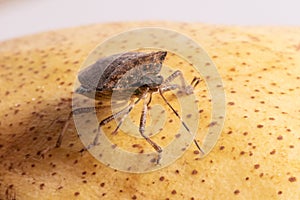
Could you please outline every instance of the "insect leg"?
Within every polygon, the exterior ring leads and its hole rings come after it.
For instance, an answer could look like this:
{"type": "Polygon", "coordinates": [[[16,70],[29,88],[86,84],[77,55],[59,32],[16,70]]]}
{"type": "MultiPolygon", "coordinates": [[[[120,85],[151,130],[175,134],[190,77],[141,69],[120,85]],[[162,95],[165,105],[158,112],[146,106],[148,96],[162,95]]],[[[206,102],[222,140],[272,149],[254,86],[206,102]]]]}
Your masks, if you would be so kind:
{"type": "Polygon", "coordinates": [[[169,85],[171,81],[172,81],[176,78],[179,77],[181,82],[181,86],[178,86],[178,88],[179,88],[187,94],[191,94],[193,92],[193,88],[195,88],[198,84],[200,82],[200,78],[196,77],[192,80],[191,85],[186,85],[184,79],[182,72],[180,70],[176,70],[175,72],[170,75],[170,76],[166,78],[163,84],[164,85],[169,85]]]}
{"type": "Polygon", "coordinates": [[[174,90],[179,88],[180,87],[176,84],[172,84],[168,85],[162,85],[159,89],[163,92],[174,90]]]}
{"type": "Polygon", "coordinates": [[[185,83],[183,75],[181,71],[179,70],[177,70],[174,72],[169,76],[165,79],[164,84],[168,84],[175,79],[175,78],[180,77],[182,86],[185,87],[185,83]]]}
{"type": "Polygon", "coordinates": [[[78,108],[70,112],[66,122],[65,123],[63,128],[57,140],[56,145],[57,148],[61,146],[62,141],[64,134],[66,131],[68,127],[71,120],[72,115],[75,114],[79,114],[86,113],[90,112],[94,110],[94,107],[85,107],[81,108],[78,108]]]}
{"type": "MultiPolygon", "coordinates": [[[[130,103],[134,105],[132,106],[128,109],[128,110],[122,117],[119,123],[116,128],[112,133],[112,135],[118,134],[117,133],[117,132],[120,127],[124,121],[125,119],[133,108],[136,103],[132,103],[134,102],[130,103]]],[[[148,107],[152,99],[152,93],[150,93],[150,98],[147,104],[148,107]]]]}
{"type": "Polygon", "coordinates": [[[186,92],[187,94],[191,94],[192,92],[190,87],[185,84],[185,82],[182,72],[180,70],[176,70],[176,71],[172,73],[169,77],[166,78],[163,84],[167,84],[167,85],[176,78],[179,77],[181,82],[180,90],[181,88],[181,90],[186,92]]]}
{"type": "Polygon", "coordinates": [[[123,111],[127,110],[122,117],[116,128],[112,133],[112,135],[116,135],[118,130],[124,121],[125,119],[131,111],[133,108],[135,104],[136,103],[132,101],[126,108],[121,111],[123,111]]]}
{"type": "MultiPolygon", "coordinates": [[[[180,115],[178,113],[171,105],[166,99],[163,95],[162,91],[160,89],[159,92],[162,98],[165,102],[171,109],[181,122],[182,124],[188,132],[192,135],[191,131],[190,130],[186,124],[182,119],[180,115]]],[[[202,154],[205,154],[204,150],[202,149],[195,139],[194,138],[194,142],[195,144],[202,154]]]]}
{"type": "Polygon", "coordinates": [[[158,158],[157,158],[156,162],[158,165],[161,158],[161,154],[162,150],[160,146],[158,145],[147,136],[143,133],[145,132],[146,118],[149,104],[150,104],[152,97],[151,95],[148,101],[145,100],[146,96],[144,98],[144,102],[142,111],[140,119],[139,131],[143,138],[156,150],[158,154],[158,158]]]}
{"type": "MultiPolygon", "coordinates": [[[[100,122],[98,126],[98,130],[96,135],[92,144],[88,145],[87,149],[91,149],[90,148],[97,145],[98,143],[99,137],[101,134],[101,127],[108,123],[125,112],[124,116],[125,115],[126,115],[125,117],[129,114],[135,105],[145,96],[149,89],[147,89],[135,102],[130,104],[120,111],[106,118],[100,122]]],[[[122,118],[120,123],[119,124],[117,128],[117,130],[119,126],[120,128],[122,121],[123,123],[122,119],[125,120],[122,118]]]]}

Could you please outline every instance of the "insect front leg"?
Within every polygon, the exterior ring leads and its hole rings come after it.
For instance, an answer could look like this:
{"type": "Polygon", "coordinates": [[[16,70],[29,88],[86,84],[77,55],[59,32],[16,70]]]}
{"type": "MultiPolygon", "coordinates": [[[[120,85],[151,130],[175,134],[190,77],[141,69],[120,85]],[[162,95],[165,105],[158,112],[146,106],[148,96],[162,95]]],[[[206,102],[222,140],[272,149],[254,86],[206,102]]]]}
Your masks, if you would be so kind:
{"type": "MultiPolygon", "coordinates": [[[[182,124],[188,132],[188,133],[192,135],[191,131],[190,130],[186,124],[182,119],[180,115],[178,113],[167,100],[164,96],[163,93],[164,92],[159,89],[160,96],[161,96],[164,101],[169,107],[181,122],[182,124]]],[[[204,155],[205,153],[204,151],[195,139],[194,138],[194,142],[197,147],[202,154],[204,155]]]]}
{"type": "Polygon", "coordinates": [[[186,85],[182,72],[180,70],[176,70],[176,71],[172,73],[169,77],[166,78],[162,85],[164,86],[162,87],[166,87],[170,85],[174,85],[174,86],[171,86],[175,89],[177,89],[178,88],[182,91],[187,94],[192,94],[193,92],[193,88],[194,88],[199,84],[200,80],[200,78],[196,77],[193,79],[190,85],[186,85]],[[181,82],[181,83],[180,87],[178,84],[177,88],[175,88],[175,86],[176,84],[169,84],[176,78],[179,77],[181,82]]]}
{"type": "Polygon", "coordinates": [[[173,90],[178,89],[179,89],[179,85],[175,84],[170,84],[172,85],[163,85],[158,89],[161,91],[164,93],[164,92],[173,90]]]}
{"type": "Polygon", "coordinates": [[[158,165],[161,158],[161,156],[162,148],[153,141],[147,136],[143,133],[145,132],[146,120],[148,108],[152,98],[152,96],[151,95],[148,101],[146,101],[146,95],[144,98],[144,102],[142,111],[140,119],[139,131],[141,135],[155,150],[158,154],[158,157],[156,161],[156,165],[157,163],[158,165]]]}

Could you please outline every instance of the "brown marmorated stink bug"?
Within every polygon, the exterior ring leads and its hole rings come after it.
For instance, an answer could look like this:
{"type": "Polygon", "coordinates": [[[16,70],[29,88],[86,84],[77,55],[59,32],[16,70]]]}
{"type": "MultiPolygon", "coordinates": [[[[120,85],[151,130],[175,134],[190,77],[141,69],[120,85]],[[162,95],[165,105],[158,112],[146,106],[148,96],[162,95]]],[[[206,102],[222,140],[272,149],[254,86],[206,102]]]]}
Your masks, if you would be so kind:
{"type": "MultiPolygon", "coordinates": [[[[117,54],[103,58],[79,72],[78,78],[81,85],[76,89],[76,93],[98,100],[104,98],[111,97],[113,92],[125,91],[130,93],[131,97],[131,102],[119,112],[115,113],[101,121],[98,126],[98,131],[92,143],[86,148],[88,149],[98,144],[98,139],[101,132],[101,127],[113,120],[121,116],[121,119],[117,127],[112,133],[115,134],[128,114],[130,113],[134,106],[142,100],[144,100],[143,107],[140,119],[139,130],[141,135],[155,150],[159,154],[156,163],[158,164],[161,156],[162,148],[148,137],[144,134],[145,130],[147,112],[153,93],[159,93],[164,101],[178,118],[187,131],[192,134],[190,130],[178,113],[171,105],[163,95],[164,92],[177,89],[188,95],[193,93],[193,89],[200,81],[200,79],[195,77],[192,81],[190,85],[186,85],[181,71],[177,70],[165,79],[159,74],[161,70],[163,61],[164,61],[167,54],[167,51],[157,51],[149,53],[139,52],[129,52],[121,54],[117,54]],[[172,84],[172,82],[176,77],[180,78],[181,84],[172,84]],[[150,99],[146,100],[146,95],[150,95],[150,99]]],[[[78,108],[72,111],[62,130],[56,143],[56,147],[61,146],[62,138],[67,128],[73,114],[78,114],[90,112],[95,108],[93,107],[84,107],[82,108],[78,108]]],[[[199,150],[204,154],[205,153],[194,138],[194,142],[199,150]]],[[[122,99],[122,94],[117,96],[122,99]]]]}

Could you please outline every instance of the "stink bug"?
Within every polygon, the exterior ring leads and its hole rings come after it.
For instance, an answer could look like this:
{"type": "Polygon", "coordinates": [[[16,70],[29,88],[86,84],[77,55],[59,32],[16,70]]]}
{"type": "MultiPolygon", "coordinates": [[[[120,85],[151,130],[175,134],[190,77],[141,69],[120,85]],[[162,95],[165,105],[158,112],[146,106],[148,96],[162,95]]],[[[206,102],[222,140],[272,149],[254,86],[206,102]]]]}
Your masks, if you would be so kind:
{"type": "MultiPolygon", "coordinates": [[[[157,51],[149,53],[139,52],[129,52],[121,54],[118,54],[103,58],[79,72],[78,78],[81,85],[76,89],[76,93],[98,100],[102,98],[112,97],[111,96],[113,92],[128,91],[131,95],[131,103],[120,111],[106,118],[99,123],[98,127],[98,131],[92,143],[87,147],[88,149],[98,144],[99,135],[101,131],[101,127],[108,123],[114,119],[121,116],[121,119],[117,127],[112,133],[115,134],[128,114],[130,113],[134,106],[140,102],[140,100],[144,100],[143,107],[140,119],[139,130],[141,135],[155,150],[158,154],[158,158],[155,162],[159,163],[162,148],[148,137],[144,134],[145,130],[147,112],[153,93],[159,93],[164,101],[178,118],[187,131],[191,134],[190,130],[178,113],[171,105],[164,96],[163,93],[168,91],[177,89],[188,95],[193,93],[193,89],[200,81],[200,79],[195,77],[192,81],[190,85],[186,85],[181,71],[177,70],[165,79],[160,75],[161,68],[167,54],[167,51],[157,51]],[[173,84],[172,82],[176,77],[180,78],[181,84],[173,84]],[[151,95],[149,99],[147,99],[147,95],[151,95]]],[[[75,114],[90,112],[95,108],[93,107],[89,107],[85,108],[79,108],[72,111],[60,134],[55,147],[61,146],[62,138],[68,126],[71,116],[75,114]]],[[[194,138],[194,142],[199,150],[204,154],[204,152],[194,138]]],[[[124,98],[121,94],[118,98],[124,98]]]]}

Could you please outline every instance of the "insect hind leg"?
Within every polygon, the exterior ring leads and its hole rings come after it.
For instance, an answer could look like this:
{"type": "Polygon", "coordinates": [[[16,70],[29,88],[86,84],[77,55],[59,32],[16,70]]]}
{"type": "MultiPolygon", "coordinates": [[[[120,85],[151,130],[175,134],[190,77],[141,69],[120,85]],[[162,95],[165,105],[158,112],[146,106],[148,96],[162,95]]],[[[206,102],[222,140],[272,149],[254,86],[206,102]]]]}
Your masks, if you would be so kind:
{"type": "Polygon", "coordinates": [[[56,143],[56,146],[54,147],[58,148],[60,147],[63,139],[63,137],[70,123],[71,119],[72,116],[77,114],[87,113],[92,111],[96,108],[92,107],[82,107],[84,108],[79,108],[75,109],[69,113],[68,117],[61,132],[60,133],[56,143]]]}

